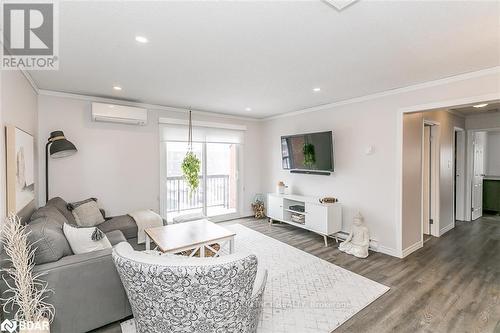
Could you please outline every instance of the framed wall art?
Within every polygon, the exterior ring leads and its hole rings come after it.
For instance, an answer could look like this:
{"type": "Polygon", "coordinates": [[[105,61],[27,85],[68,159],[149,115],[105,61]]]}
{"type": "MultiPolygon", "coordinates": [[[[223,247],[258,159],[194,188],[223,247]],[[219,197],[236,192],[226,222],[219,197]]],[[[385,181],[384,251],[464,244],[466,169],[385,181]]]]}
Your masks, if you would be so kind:
{"type": "Polygon", "coordinates": [[[25,215],[22,213],[35,205],[35,165],[34,142],[34,137],[30,134],[14,126],[8,125],[6,128],[6,142],[7,200],[7,212],[14,213],[20,216],[25,215]]]}

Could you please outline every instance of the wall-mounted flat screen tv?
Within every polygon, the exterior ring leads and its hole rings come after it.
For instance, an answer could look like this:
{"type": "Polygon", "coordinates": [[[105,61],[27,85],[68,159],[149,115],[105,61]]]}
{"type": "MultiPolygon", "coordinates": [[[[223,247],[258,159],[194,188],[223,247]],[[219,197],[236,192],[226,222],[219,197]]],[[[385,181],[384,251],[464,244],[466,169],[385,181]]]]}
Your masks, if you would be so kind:
{"type": "Polygon", "coordinates": [[[283,169],[301,171],[305,172],[309,171],[330,172],[334,171],[334,143],[332,131],[285,136],[281,137],[282,165],[283,169]]]}

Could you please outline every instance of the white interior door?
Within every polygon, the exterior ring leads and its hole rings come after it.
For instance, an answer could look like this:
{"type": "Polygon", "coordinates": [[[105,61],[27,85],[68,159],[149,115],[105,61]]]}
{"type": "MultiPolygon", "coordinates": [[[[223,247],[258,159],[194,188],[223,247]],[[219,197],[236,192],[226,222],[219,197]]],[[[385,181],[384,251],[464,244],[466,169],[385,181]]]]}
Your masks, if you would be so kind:
{"type": "Polygon", "coordinates": [[[464,196],[465,192],[465,131],[461,130],[456,131],[455,154],[455,219],[461,221],[465,221],[465,207],[464,209],[465,201],[464,196]]]}
{"type": "Polygon", "coordinates": [[[484,153],[486,141],[486,132],[474,132],[473,149],[473,167],[472,190],[472,220],[480,218],[483,214],[482,210],[483,202],[483,182],[485,166],[484,159],[485,158],[484,153]]]}
{"type": "Polygon", "coordinates": [[[430,232],[430,222],[431,214],[430,216],[431,206],[431,126],[426,125],[424,128],[424,145],[423,168],[423,233],[429,236],[430,232]]]}

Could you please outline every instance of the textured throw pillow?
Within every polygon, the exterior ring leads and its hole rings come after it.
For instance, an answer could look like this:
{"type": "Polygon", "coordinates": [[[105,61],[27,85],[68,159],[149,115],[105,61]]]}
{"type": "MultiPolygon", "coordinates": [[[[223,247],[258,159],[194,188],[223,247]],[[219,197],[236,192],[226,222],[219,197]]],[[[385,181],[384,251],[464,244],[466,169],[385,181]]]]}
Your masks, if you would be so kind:
{"type": "Polygon", "coordinates": [[[105,220],[99,208],[95,199],[89,199],[84,202],[74,203],[68,205],[75,219],[77,225],[85,227],[95,226],[105,221],[105,220]]]}
{"type": "Polygon", "coordinates": [[[92,198],[94,197],[90,198],[76,202],[70,203],[67,204],[67,209],[71,211],[75,209],[77,207],[81,205],[92,201],[97,202],[97,198],[92,198]]]}
{"type": "Polygon", "coordinates": [[[73,253],[78,254],[91,252],[105,249],[112,248],[111,244],[104,233],[95,227],[82,227],[80,228],[72,226],[68,224],[64,224],[63,230],[67,240],[71,247],[73,253]]]}

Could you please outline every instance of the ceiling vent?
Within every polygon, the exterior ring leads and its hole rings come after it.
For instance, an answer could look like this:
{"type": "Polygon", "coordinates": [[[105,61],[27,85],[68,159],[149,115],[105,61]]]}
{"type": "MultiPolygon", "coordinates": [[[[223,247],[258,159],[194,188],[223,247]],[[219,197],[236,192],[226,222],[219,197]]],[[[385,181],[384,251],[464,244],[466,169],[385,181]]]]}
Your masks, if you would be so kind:
{"type": "Polygon", "coordinates": [[[92,120],[98,122],[106,122],[126,124],[137,125],[143,126],[147,124],[147,109],[141,108],[118,105],[112,104],[92,102],[92,120]]]}

